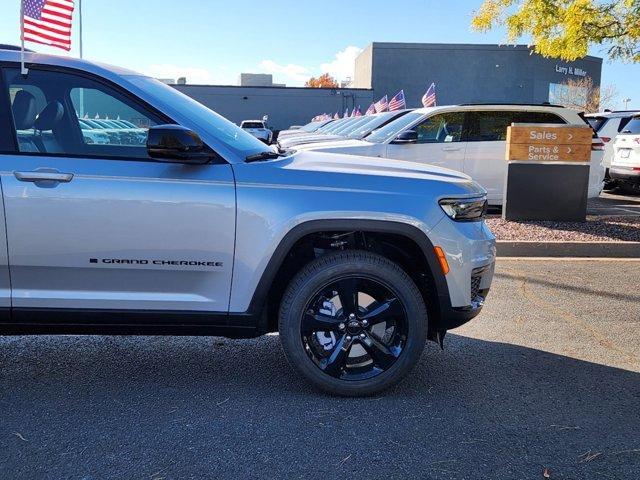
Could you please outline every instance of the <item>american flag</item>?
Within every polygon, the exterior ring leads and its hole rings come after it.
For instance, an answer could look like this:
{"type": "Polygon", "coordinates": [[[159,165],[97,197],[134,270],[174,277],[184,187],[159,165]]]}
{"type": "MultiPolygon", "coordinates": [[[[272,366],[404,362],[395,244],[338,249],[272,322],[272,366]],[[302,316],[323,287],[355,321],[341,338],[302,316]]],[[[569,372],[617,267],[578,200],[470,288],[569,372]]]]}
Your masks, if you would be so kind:
{"type": "Polygon", "coordinates": [[[355,117],[361,117],[362,115],[360,108],[360,106],[358,106],[357,109],[354,110],[355,113],[354,114],[355,117]]]}
{"type": "Polygon", "coordinates": [[[337,112],[336,112],[333,117],[333,119],[339,119],[340,117],[339,113],[337,112]]]}
{"type": "Polygon", "coordinates": [[[71,48],[71,38],[72,16],[74,8],[74,4],[73,0],[22,0],[22,34],[24,40],[56,47],[69,51],[71,48]]]}
{"type": "Polygon", "coordinates": [[[422,98],[422,103],[425,108],[427,107],[436,106],[436,100],[435,83],[432,83],[422,98]]]}
{"type": "Polygon", "coordinates": [[[389,111],[394,111],[404,109],[406,108],[406,104],[405,97],[403,90],[400,91],[400,92],[393,97],[389,103],[388,107],[389,111]]]}
{"type": "Polygon", "coordinates": [[[379,101],[374,104],[374,106],[376,113],[380,113],[386,111],[388,108],[388,102],[387,95],[383,96],[379,101]]]}
{"type": "Polygon", "coordinates": [[[348,107],[347,107],[344,113],[343,118],[348,118],[349,116],[349,112],[348,107]]]}
{"type": "Polygon", "coordinates": [[[372,103],[368,109],[366,110],[365,115],[371,115],[376,113],[375,107],[375,103],[372,103]]]}

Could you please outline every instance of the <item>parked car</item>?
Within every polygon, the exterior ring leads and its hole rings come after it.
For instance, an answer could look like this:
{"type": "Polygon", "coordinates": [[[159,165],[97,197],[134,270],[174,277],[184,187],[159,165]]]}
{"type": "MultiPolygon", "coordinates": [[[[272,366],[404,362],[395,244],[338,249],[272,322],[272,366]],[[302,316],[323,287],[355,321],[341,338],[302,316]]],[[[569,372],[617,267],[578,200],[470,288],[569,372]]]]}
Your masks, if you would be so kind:
{"type": "Polygon", "coordinates": [[[605,167],[605,189],[615,188],[616,182],[610,179],[609,171],[614,154],[614,142],[616,137],[624,128],[634,115],[639,115],[640,111],[609,111],[605,112],[596,113],[584,115],[586,119],[598,135],[605,145],[604,149],[603,164],[605,167]]]}
{"type": "Polygon", "coordinates": [[[626,191],[630,193],[640,194],[640,114],[631,118],[616,137],[614,145],[614,157],[611,164],[610,171],[610,175],[612,180],[626,191]]]}
{"type": "Polygon", "coordinates": [[[240,128],[246,131],[256,138],[268,145],[271,143],[273,132],[269,129],[265,125],[264,121],[260,120],[245,120],[241,122],[240,128]]]}
{"type": "Polygon", "coordinates": [[[297,149],[307,149],[312,150],[323,145],[329,147],[345,145],[349,140],[359,140],[364,139],[374,131],[399,118],[412,110],[411,109],[379,113],[364,117],[366,121],[356,124],[341,132],[340,135],[326,135],[312,139],[306,138],[301,138],[287,143],[287,148],[295,147],[297,149]]]}
{"type": "MultiPolygon", "coordinates": [[[[278,331],[289,362],[316,387],[341,395],[372,395],[400,381],[420,359],[427,338],[441,343],[446,332],[474,318],[481,310],[492,282],[496,241],[483,221],[486,204],[485,191],[465,174],[433,166],[405,162],[311,152],[281,154],[196,101],[157,80],[124,70],[73,58],[25,53],[29,74],[21,75],[20,52],[0,50],[0,243],[0,334],[141,334],[222,335],[241,339],[278,331]],[[148,126],[146,143],[141,145],[84,143],[73,91],[78,88],[100,91],[100,104],[110,111],[126,111],[148,126]],[[40,131],[52,132],[47,142],[42,141],[40,131]]],[[[95,111],[94,95],[84,95],[86,111],[95,111]]]]}
{"type": "MultiPolygon", "coordinates": [[[[278,142],[280,148],[285,149],[304,144],[311,143],[326,142],[338,139],[343,139],[353,132],[372,122],[373,118],[370,116],[361,116],[344,123],[342,128],[337,129],[334,133],[318,133],[314,135],[308,135],[296,137],[292,137],[278,142]]],[[[395,112],[386,112],[390,114],[395,112]]]]}
{"type": "Polygon", "coordinates": [[[304,132],[297,135],[291,135],[285,138],[278,138],[278,146],[282,149],[286,149],[298,144],[308,142],[312,142],[318,139],[325,139],[329,135],[333,136],[336,138],[340,136],[343,131],[347,131],[359,124],[364,123],[364,117],[347,117],[349,118],[339,119],[311,133],[304,132]]]}
{"type": "MultiPolygon", "coordinates": [[[[491,205],[501,205],[503,201],[504,184],[506,169],[505,155],[507,127],[513,123],[540,123],[585,125],[585,121],[574,111],[563,107],[547,105],[474,105],[470,104],[432,107],[415,110],[371,133],[364,140],[352,140],[325,145],[321,144],[311,147],[302,147],[303,150],[333,153],[343,153],[395,159],[441,166],[466,173],[488,190],[488,200],[491,205]]],[[[588,194],[590,198],[598,196],[603,188],[604,170],[602,162],[604,144],[595,134],[592,145],[591,164],[588,194]]]]}
{"type": "Polygon", "coordinates": [[[324,126],[329,124],[335,120],[331,119],[326,119],[328,120],[317,121],[311,122],[301,127],[300,129],[290,128],[286,130],[281,130],[278,135],[278,139],[286,138],[291,135],[296,135],[315,132],[320,128],[324,126]]]}
{"type": "Polygon", "coordinates": [[[104,132],[97,128],[91,126],[86,122],[79,118],[79,124],[84,138],[86,143],[109,144],[109,138],[108,134],[104,132]]]}

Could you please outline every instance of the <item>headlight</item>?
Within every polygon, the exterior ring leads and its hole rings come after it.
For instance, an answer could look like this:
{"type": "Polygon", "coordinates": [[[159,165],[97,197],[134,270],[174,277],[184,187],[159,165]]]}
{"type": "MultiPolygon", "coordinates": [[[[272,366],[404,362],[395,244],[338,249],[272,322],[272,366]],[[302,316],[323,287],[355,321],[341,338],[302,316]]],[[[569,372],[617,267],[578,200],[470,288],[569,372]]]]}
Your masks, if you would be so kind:
{"type": "Polygon", "coordinates": [[[449,217],[455,221],[474,221],[481,220],[486,212],[487,206],[487,201],[485,197],[480,198],[460,199],[443,199],[439,201],[440,206],[449,217]]]}

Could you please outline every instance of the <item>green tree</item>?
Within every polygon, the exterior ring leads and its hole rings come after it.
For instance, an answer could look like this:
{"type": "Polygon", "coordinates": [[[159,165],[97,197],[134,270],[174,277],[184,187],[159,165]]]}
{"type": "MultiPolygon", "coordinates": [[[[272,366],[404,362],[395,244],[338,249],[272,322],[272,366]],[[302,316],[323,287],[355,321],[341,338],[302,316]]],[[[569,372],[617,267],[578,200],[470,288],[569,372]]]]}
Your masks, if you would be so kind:
{"type": "Polygon", "coordinates": [[[474,12],[472,27],[478,31],[487,31],[500,26],[507,27],[508,42],[515,42],[523,36],[530,37],[536,52],[544,56],[560,58],[569,61],[584,57],[591,45],[606,45],[610,57],[636,62],[640,62],[640,0],[599,1],[595,0],[484,0],[478,11],[474,12]]]}

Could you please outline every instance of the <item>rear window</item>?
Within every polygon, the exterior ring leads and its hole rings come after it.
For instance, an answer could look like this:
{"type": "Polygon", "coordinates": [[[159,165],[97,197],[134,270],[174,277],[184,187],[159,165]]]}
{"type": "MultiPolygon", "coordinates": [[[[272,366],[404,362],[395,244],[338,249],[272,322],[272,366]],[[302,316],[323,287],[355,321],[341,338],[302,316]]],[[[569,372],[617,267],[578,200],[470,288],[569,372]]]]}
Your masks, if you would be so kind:
{"type": "Polygon", "coordinates": [[[255,129],[264,128],[264,124],[261,122],[243,122],[242,124],[242,128],[250,128],[255,129]]]}
{"type": "Polygon", "coordinates": [[[607,121],[607,118],[603,117],[585,117],[586,122],[587,121],[594,131],[598,132],[604,125],[607,121]]]}
{"type": "Polygon", "coordinates": [[[623,134],[640,134],[640,117],[633,117],[627,124],[621,132],[623,134]]]}

